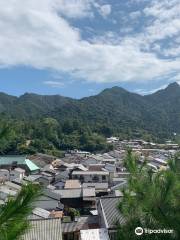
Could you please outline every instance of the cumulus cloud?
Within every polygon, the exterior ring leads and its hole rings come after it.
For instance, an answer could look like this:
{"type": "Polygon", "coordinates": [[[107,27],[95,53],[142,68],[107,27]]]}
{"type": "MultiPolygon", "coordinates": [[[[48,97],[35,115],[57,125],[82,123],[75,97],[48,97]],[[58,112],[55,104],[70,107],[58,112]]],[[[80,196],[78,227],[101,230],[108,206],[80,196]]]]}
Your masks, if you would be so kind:
{"type": "Polygon", "coordinates": [[[144,9],[144,10],[145,15],[152,17],[154,17],[154,21],[147,27],[147,32],[151,41],[160,40],[168,37],[172,37],[177,36],[180,32],[180,4],[179,0],[175,0],[167,1],[169,0],[164,0],[158,1],[160,0],[154,0],[156,1],[152,1],[152,4],[144,9]]]}
{"type": "MultiPolygon", "coordinates": [[[[80,30],[72,26],[67,19],[70,18],[79,18],[93,16],[93,12],[92,7],[95,1],[89,0],[37,0],[10,0],[6,1],[0,0],[0,67],[23,65],[29,66],[40,69],[50,69],[60,73],[68,73],[74,78],[82,79],[87,81],[106,82],[135,81],[146,81],[154,79],[162,78],[171,74],[180,72],[180,58],[176,57],[175,59],[158,57],[157,53],[150,50],[150,45],[159,39],[163,39],[169,36],[177,36],[180,25],[180,17],[177,16],[171,19],[172,13],[169,13],[169,24],[168,19],[164,20],[165,17],[162,12],[168,7],[165,4],[159,5],[158,1],[153,1],[155,5],[151,5],[144,10],[145,14],[154,18],[153,23],[145,28],[142,33],[127,36],[121,39],[117,42],[107,40],[105,41],[89,41],[82,38],[80,30]],[[164,21],[168,23],[165,28],[164,21]]],[[[106,7],[104,13],[106,15],[111,13],[110,7],[106,7]]],[[[171,6],[170,11],[175,11],[174,6],[171,6]]],[[[57,83],[45,83],[57,86],[57,83]]],[[[161,2],[170,2],[164,0],[161,2]]],[[[179,1],[176,1],[177,6],[179,1]]]]}
{"type": "Polygon", "coordinates": [[[58,10],[60,14],[69,18],[78,18],[89,17],[93,17],[92,7],[94,6],[95,1],[93,0],[57,0],[52,0],[52,2],[54,1],[54,6],[55,10],[58,10]]]}

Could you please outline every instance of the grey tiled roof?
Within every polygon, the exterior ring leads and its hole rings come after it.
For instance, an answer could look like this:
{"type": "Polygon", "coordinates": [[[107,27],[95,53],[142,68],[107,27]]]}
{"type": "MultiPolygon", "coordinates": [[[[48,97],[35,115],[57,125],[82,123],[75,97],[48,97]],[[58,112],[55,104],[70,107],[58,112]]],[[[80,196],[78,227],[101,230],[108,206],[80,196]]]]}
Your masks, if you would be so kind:
{"type": "Polygon", "coordinates": [[[119,222],[120,224],[124,222],[124,218],[123,217],[118,210],[118,208],[117,207],[120,200],[120,198],[114,197],[109,197],[105,198],[101,198],[100,201],[100,205],[102,209],[103,215],[106,225],[107,228],[112,228],[116,227],[116,223],[119,222]]]}
{"type": "Polygon", "coordinates": [[[60,190],[53,190],[54,193],[59,194],[60,198],[78,198],[82,197],[82,190],[80,189],[62,189],[60,190]]]}
{"type": "Polygon", "coordinates": [[[69,233],[79,231],[85,227],[85,229],[86,229],[88,228],[84,226],[84,223],[82,222],[69,222],[67,223],[62,223],[62,232],[65,233],[69,233]]]}
{"type": "Polygon", "coordinates": [[[58,206],[58,200],[53,199],[46,196],[41,196],[34,204],[35,207],[39,207],[47,210],[52,210],[57,208],[58,206]]]}
{"type": "Polygon", "coordinates": [[[75,232],[79,231],[83,229],[88,229],[92,226],[96,226],[96,229],[99,225],[98,224],[98,217],[96,216],[86,216],[78,218],[78,221],[68,222],[67,223],[63,222],[62,223],[62,232],[65,233],[75,232]]]}
{"type": "Polygon", "coordinates": [[[30,221],[32,227],[22,236],[21,240],[62,240],[61,220],[62,219],[56,218],[52,218],[54,219],[44,219],[34,220],[30,221]]]}

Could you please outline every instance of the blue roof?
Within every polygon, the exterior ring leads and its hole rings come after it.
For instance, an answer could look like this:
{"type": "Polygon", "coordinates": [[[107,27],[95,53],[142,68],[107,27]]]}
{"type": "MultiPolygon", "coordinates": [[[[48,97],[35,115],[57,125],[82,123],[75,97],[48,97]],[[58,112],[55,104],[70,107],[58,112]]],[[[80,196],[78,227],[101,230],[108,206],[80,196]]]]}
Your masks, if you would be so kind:
{"type": "Polygon", "coordinates": [[[21,156],[23,155],[17,156],[19,155],[15,156],[10,156],[6,155],[8,156],[0,156],[0,165],[10,165],[14,162],[17,162],[17,164],[25,164],[25,162],[26,156],[21,156]]]}
{"type": "Polygon", "coordinates": [[[39,167],[31,161],[28,159],[26,159],[26,156],[21,156],[23,155],[18,156],[18,155],[16,156],[0,156],[0,166],[7,165],[12,165],[13,162],[17,162],[17,164],[26,165],[29,169],[30,171],[34,171],[39,170],[39,167]]]}
{"type": "Polygon", "coordinates": [[[30,160],[29,159],[25,159],[25,162],[27,166],[30,170],[31,171],[35,171],[41,169],[39,167],[30,160]]]}

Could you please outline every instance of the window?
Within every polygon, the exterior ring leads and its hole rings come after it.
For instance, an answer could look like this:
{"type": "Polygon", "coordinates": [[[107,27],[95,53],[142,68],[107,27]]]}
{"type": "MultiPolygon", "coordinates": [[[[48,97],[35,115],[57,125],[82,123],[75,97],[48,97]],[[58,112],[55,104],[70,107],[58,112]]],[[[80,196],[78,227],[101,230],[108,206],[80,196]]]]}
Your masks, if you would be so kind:
{"type": "Polygon", "coordinates": [[[106,180],[106,176],[102,176],[102,180],[105,181],[106,180]]]}
{"type": "Polygon", "coordinates": [[[84,178],[81,174],[80,179],[80,181],[83,182],[84,180],[84,178]]]}
{"type": "Polygon", "coordinates": [[[95,175],[95,177],[94,175],[92,180],[98,182],[99,181],[99,177],[95,175]]]}

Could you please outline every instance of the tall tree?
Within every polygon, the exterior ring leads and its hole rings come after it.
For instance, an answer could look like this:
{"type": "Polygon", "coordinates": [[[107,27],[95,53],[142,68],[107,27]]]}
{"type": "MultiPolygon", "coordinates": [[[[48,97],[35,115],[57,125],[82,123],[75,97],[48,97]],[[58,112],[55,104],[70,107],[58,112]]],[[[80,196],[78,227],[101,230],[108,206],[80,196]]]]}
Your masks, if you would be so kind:
{"type": "Polygon", "coordinates": [[[154,239],[170,240],[171,239],[179,239],[180,235],[180,207],[179,203],[180,197],[180,179],[178,163],[179,159],[177,156],[169,161],[169,165],[167,170],[162,170],[154,173],[147,167],[146,162],[143,165],[139,166],[137,157],[132,154],[131,150],[128,150],[127,156],[125,160],[125,165],[130,174],[128,181],[128,188],[123,190],[124,195],[122,200],[119,204],[119,210],[123,215],[125,219],[125,224],[119,226],[118,236],[117,239],[125,240],[128,239],[145,239],[149,240],[154,239]],[[135,231],[136,227],[141,227],[144,229],[169,229],[173,230],[173,234],[168,233],[166,234],[143,234],[140,236],[136,236],[135,231]]]}
{"type": "Polygon", "coordinates": [[[29,222],[27,218],[28,216],[32,211],[33,207],[33,203],[40,193],[40,191],[39,186],[30,184],[26,186],[23,186],[21,190],[18,194],[16,198],[9,198],[9,199],[6,204],[0,207],[0,239],[3,240],[15,240],[20,239],[21,235],[30,227],[29,222]]]}

